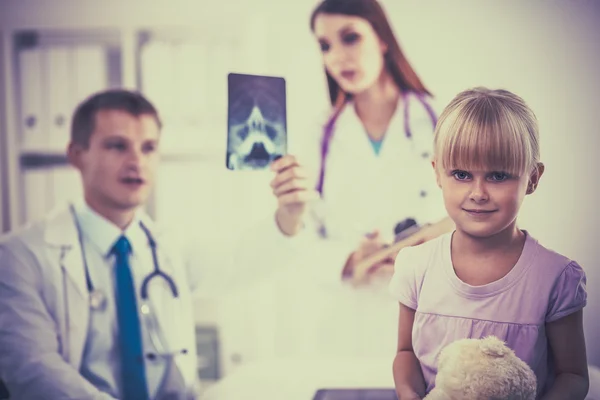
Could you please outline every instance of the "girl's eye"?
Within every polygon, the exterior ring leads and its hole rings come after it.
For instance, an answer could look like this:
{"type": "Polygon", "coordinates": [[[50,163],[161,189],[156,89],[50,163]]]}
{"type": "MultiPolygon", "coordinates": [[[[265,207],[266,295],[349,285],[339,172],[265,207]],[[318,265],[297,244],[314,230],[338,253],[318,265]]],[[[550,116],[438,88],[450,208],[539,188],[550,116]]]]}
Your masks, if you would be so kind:
{"type": "Polygon", "coordinates": [[[508,179],[509,177],[509,175],[503,172],[495,172],[491,174],[491,179],[496,182],[501,182],[508,179]]]}
{"type": "Polygon", "coordinates": [[[468,179],[470,175],[467,172],[458,170],[457,171],[453,171],[452,174],[457,180],[464,180],[468,179]]]}
{"type": "Polygon", "coordinates": [[[326,52],[328,51],[330,47],[329,44],[328,44],[324,42],[320,42],[320,47],[322,52],[326,52]]]}

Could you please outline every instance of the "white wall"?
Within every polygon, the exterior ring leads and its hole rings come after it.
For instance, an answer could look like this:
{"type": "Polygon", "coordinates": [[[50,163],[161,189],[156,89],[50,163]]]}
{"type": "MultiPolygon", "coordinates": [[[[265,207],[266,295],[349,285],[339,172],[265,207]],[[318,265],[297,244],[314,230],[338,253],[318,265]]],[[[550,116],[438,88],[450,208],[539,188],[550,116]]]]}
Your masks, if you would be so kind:
{"type": "MultiPolygon", "coordinates": [[[[599,181],[595,173],[598,166],[593,160],[600,143],[597,132],[600,120],[596,107],[600,84],[597,73],[600,69],[600,31],[595,27],[600,17],[600,3],[588,1],[507,1],[499,2],[476,0],[447,2],[442,0],[403,2],[386,0],[385,5],[401,44],[420,76],[443,104],[459,91],[477,85],[507,88],[524,97],[540,119],[543,160],[546,164],[546,172],[535,195],[527,199],[522,211],[521,224],[546,245],[579,261],[588,275],[589,304],[586,310],[585,324],[590,362],[600,366],[600,344],[595,340],[600,334],[600,295],[596,288],[600,287],[600,250],[596,238],[600,236],[600,220],[596,205],[599,181]]],[[[285,76],[288,83],[290,135],[297,135],[305,117],[321,113],[326,105],[324,81],[318,50],[308,31],[308,17],[314,0],[286,2],[258,1],[215,2],[169,1],[105,1],[100,4],[71,0],[3,0],[0,13],[0,28],[5,29],[32,27],[57,28],[118,26],[122,28],[200,26],[218,34],[241,35],[250,33],[239,29],[250,20],[256,19],[255,29],[265,29],[269,40],[256,51],[268,57],[268,62],[259,68],[249,64],[247,72],[266,73],[285,76]],[[269,22],[267,28],[260,21],[269,22]]],[[[212,183],[224,197],[242,185],[250,199],[248,209],[258,214],[267,212],[273,205],[266,183],[270,177],[262,174],[225,176],[223,162],[215,164],[223,179],[212,183]]],[[[237,224],[226,208],[196,214],[198,221],[208,218],[226,225],[221,232],[231,232],[237,224]]],[[[195,227],[203,237],[211,237],[214,224],[198,222],[195,227]]],[[[181,175],[181,190],[190,188],[190,182],[181,175]]],[[[215,196],[215,191],[199,192],[197,198],[215,196]]],[[[272,315],[274,309],[264,305],[263,315],[272,315]]],[[[177,191],[173,181],[170,191],[177,191]]]]}

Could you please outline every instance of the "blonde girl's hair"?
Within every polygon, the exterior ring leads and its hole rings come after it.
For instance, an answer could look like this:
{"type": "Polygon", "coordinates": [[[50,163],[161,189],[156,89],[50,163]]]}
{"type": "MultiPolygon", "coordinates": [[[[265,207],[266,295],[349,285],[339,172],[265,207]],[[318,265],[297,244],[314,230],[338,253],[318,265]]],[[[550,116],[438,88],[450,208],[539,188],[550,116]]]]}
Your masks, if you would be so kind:
{"type": "Polygon", "coordinates": [[[445,108],[439,118],[434,135],[434,155],[437,167],[444,169],[456,169],[468,171],[489,171],[504,172],[518,177],[529,172],[540,162],[539,130],[536,116],[522,98],[506,90],[498,89],[494,90],[482,87],[477,87],[459,93],[445,108]]]}

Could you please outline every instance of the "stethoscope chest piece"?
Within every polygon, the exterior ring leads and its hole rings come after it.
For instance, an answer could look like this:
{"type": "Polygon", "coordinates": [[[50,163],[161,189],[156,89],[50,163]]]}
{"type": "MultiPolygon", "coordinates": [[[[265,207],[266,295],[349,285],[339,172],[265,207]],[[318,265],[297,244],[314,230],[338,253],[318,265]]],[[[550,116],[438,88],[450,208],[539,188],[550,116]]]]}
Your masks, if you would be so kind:
{"type": "Polygon", "coordinates": [[[107,299],[105,294],[100,290],[94,290],[90,292],[89,299],[90,306],[92,310],[99,311],[104,310],[106,307],[107,299]]]}

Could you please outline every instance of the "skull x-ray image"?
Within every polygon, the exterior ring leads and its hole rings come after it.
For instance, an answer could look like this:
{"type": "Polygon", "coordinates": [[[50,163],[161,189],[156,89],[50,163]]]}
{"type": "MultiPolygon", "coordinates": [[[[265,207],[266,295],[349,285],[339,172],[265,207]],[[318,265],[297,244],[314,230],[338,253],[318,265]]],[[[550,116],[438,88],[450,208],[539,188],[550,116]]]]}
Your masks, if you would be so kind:
{"type": "Polygon", "coordinates": [[[271,162],[287,152],[286,88],[284,79],[280,77],[263,76],[229,73],[228,78],[228,136],[226,166],[232,170],[259,170],[268,168],[271,162]]]}

